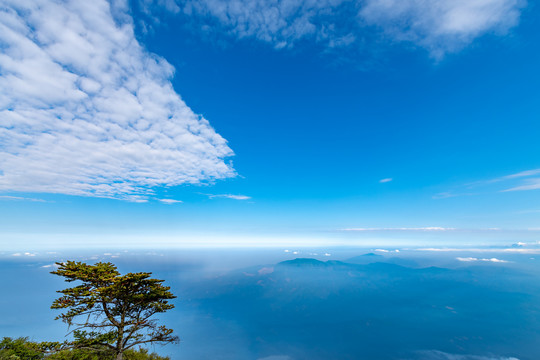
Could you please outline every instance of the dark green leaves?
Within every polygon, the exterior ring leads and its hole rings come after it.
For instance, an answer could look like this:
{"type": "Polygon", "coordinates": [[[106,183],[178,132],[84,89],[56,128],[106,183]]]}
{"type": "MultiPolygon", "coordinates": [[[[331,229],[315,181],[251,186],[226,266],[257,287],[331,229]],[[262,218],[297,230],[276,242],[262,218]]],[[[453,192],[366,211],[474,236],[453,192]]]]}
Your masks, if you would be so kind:
{"type": "Polygon", "coordinates": [[[150,278],[151,273],[141,272],[121,275],[114,264],[101,262],[91,265],[80,262],[69,261],[64,263],[56,263],[60,267],[53,274],[64,277],[67,282],[81,282],[76,286],[58,291],[62,296],[54,301],[51,308],[66,311],[57,317],[75,328],[72,332],[74,336],[73,347],[80,348],[100,347],[110,349],[120,356],[127,349],[140,344],[149,343],[165,343],[178,341],[177,337],[172,335],[173,330],[157,325],[156,320],[151,317],[175,307],[167,301],[175,298],[168,287],[163,285],[163,280],[154,279],[150,278]]]}

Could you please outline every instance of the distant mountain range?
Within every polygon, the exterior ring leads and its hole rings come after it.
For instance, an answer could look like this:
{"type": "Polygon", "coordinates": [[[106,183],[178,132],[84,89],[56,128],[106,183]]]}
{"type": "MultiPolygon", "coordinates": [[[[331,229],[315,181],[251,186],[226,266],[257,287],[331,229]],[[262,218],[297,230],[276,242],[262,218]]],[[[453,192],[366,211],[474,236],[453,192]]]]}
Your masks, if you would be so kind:
{"type": "MultiPolygon", "coordinates": [[[[452,354],[497,355],[491,359],[513,356],[521,360],[534,359],[539,352],[536,344],[540,341],[540,286],[530,282],[530,276],[504,267],[473,267],[454,270],[436,267],[419,268],[399,265],[400,259],[393,259],[374,254],[366,254],[343,261],[322,261],[310,258],[299,258],[278,263],[247,268],[201,282],[194,283],[187,291],[189,305],[219,323],[236,328],[234,334],[224,342],[233,355],[235,351],[233,344],[249,347],[249,354],[236,356],[254,359],[280,355],[284,359],[423,359],[434,350],[452,354]]],[[[215,359],[234,359],[221,352],[215,353],[215,359]]]]}

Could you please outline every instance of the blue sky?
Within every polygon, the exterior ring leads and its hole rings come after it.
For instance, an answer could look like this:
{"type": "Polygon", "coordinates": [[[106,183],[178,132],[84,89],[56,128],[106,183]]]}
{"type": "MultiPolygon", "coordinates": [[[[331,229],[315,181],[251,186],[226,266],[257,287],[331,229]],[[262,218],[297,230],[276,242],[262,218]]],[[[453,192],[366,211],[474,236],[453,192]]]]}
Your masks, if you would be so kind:
{"type": "Polygon", "coordinates": [[[3,0],[0,15],[0,237],[5,248],[81,246],[283,245],[290,244],[413,245],[486,244],[540,241],[540,125],[538,121],[540,62],[538,11],[534,3],[516,0],[424,1],[413,0],[313,1],[181,0],[114,2],[38,1],[28,4],[3,0]]]}

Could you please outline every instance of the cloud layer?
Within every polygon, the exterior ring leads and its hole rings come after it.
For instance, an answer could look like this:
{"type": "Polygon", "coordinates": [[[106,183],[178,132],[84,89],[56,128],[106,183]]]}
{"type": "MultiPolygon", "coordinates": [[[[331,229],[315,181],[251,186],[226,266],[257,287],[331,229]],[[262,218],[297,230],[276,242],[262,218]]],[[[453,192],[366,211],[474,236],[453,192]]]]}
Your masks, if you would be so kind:
{"type": "Polygon", "coordinates": [[[525,6],[525,0],[351,0],[188,0],[175,2],[168,0],[166,8],[179,12],[204,18],[208,22],[203,27],[207,29],[220,24],[219,32],[224,30],[240,38],[252,37],[272,44],[277,48],[291,46],[303,39],[309,38],[330,47],[341,47],[366,42],[366,29],[374,28],[387,39],[410,42],[429,50],[432,56],[440,57],[449,52],[457,51],[481,35],[488,33],[504,33],[510,28],[518,23],[521,9],[525,6]]]}
{"type": "Polygon", "coordinates": [[[0,162],[0,191],[41,192],[140,200],[151,194],[153,187],[178,185],[234,176],[236,172],[223,159],[233,154],[225,140],[215,132],[206,120],[192,111],[175,92],[170,81],[174,70],[165,60],[145,51],[135,38],[131,19],[126,14],[126,4],[102,0],[84,1],[56,1],[38,0],[30,2],[2,0],[0,10],[0,162]]]}

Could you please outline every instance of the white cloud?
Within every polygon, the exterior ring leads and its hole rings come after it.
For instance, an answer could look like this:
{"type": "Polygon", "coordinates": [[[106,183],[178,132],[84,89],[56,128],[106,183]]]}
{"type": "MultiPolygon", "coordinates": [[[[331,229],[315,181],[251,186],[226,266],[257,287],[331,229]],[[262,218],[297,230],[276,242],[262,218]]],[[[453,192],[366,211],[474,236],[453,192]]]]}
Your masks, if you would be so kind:
{"type": "Polygon", "coordinates": [[[273,44],[276,48],[290,46],[299,40],[308,37],[324,40],[335,39],[334,44],[338,47],[340,42],[345,45],[354,41],[352,34],[335,34],[335,24],[331,26],[319,24],[322,17],[332,17],[337,10],[347,1],[341,0],[295,0],[277,1],[255,0],[187,0],[183,11],[189,15],[193,14],[218,20],[228,32],[240,38],[253,37],[259,40],[273,44]]]}
{"type": "MultiPolygon", "coordinates": [[[[485,253],[508,253],[531,254],[540,254],[540,248],[523,248],[518,247],[514,248],[419,248],[415,250],[417,251],[440,252],[462,252],[485,253]]],[[[461,259],[467,259],[466,257],[461,259]]]]}
{"type": "Polygon", "coordinates": [[[0,11],[0,173],[0,191],[43,192],[145,201],[153,187],[176,185],[230,177],[236,175],[231,165],[224,162],[224,158],[233,155],[225,140],[215,132],[206,120],[192,111],[175,92],[170,81],[174,70],[165,60],[145,51],[135,38],[131,21],[124,11],[127,3],[115,1],[113,9],[106,0],[60,2],[51,0],[20,1],[16,0],[2,0],[0,11]]]}
{"type": "Polygon", "coordinates": [[[390,178],[385,178],[380,180],[379,179],[379,183],[385,183],[390,182],[394,179],[390,178]]]}
{"type": "Polygon", "coordinates": [[[476,195],[475,193],[467,192],[461,192],[455,193],[450,191],[446,191],[434,195],[433,194],[432,199],[438,200],[440,199],[444,199],[456,197],[467,196],[471,196],[476,195]]]}
{"type": "MultiPolygon", "coordinates": [[[[459,196],[464,196],[477,195],[486,192],[508,192],[534,190],[540,189],[540,169],[531,169],[486,180],[477,181],[462,185],[463,189],[454,192],[452,191],[442,192],[433,196],[432,199],[441,199],[459,196]],[[464,191],[465,189],[469,190],[473,188],[477,190],[474,192],[464,191]]],[[[521,212],[523,213],[536,212],[536,210],[528,210],[521,212]]]]}
{"type": "Polygon", "coordinates": [[[531,169],[508,175],[497,178],[488,182],[509,182],[513,180],[517,180],[522,181],[518,184],[515,184],[509,188],[503,190],[503,192],[516,191],[533,190],[540,189],[540,177],[533,177],[540,174],[540,169],[531,169]]]}
{"type": "Polygon", "coordinates": [[[397,249],[393,250],[381,249],[376,249],[373,251],[378,252],[389,253],[394,252],[398,253],[401,251],[397,249]]]}
{"type": "Polygon", "coordinates": [[[165,204],[172,205],[170,204],[182,203],[182,201],[173,199],[156,199],[159,201],[165,204]]]}
{"type": "Polygon", "coordinates": [[[366,0],[364,5],[360,12],[360,17],[369,24],[380,27],[386,33],[398,41],[409,41],[429,49],[433,56],[440,57],[445,53],[458,50],[483,34],[490,32],[504,33],[519,22],[520,9],[525,6],[525,1],[519,0],[440,0],[436,1],[414,0],[366,0]]]}
{"type": "Polygon", "coordinates": [[[540,169],[532,169],[487,180],[479,181],[468,184],[468,187],[485,187],[494,185],[499,187],[498,191],[505,192],[532,190],[540,189],[540,169]],[[500,187],[504,187],[502,191],[500,187]]]}
{"type": "Polygon", "coordinates": [[[427,231],[451,231],[458,230],[455,228],[433,227],[414,227],[408,228],[402,227],[404,228],[350,228],[340,229],[340,231],[355,232],[379,231],[422,231],[420,232],[427,231]]]}
{"type": "Polygon", "coordinates": [[[479,261],[488,262],[503,263],[507,263],[508,261],[495,258],[485,258],[465,257],[459,257],[455,258],[459,261],[464,262],[470,262],[479,261]]]}
{"type": "Polygon", "coordinates": [[[13,196],[0,196],[0,200],[17,201],[24,201],[41,202],[45,202],[45,200],[36,198],[32,198],[13,196]]]}
{"type": "MultiPolygon", "coordinates": [[[[526,5],[525,0],[355,0],[289,0],[277,1],[255,0],[186,0],[179,3],[190,21],[194,18],[205,19],[204,25],[198,24],[203,29],[216,28],[216,20],[222,26],[216,31],[227,32],[239,38],[254,38],[271,44],[277,48],[289,47],[306,38],[325,44],[328,48],[350,46],[360,39],[365,43],[369,26],[383,33],[385,38],[389,38],[395,41],[407,41],[428,49],[433,57],[440,57],[448,52],[457,51],[481,35],[488,33],[503,34],[518,23],[521,9],[526,5]]],[[[145,6],[146,11],[151,11],[149,7],[145,6]]]]}
{"type": "Polygon", "coordinates": [[[208,194],[208,196],[210,199],[217,198],[224,198],[238,200],[247,200],[251,199],[251,197],[244,195],[225,194],[208,194]]]}
{"type": "Polygon", "coordinates": [[[55,263],[51,264],[41,266],[41,268],[50,268],[54,267],[55,268],[59,268],[59,265],[55,263]]]}
{"type": "Polygon", "coordinates": [[[534,169],[530,170],[522,171],[518,173],[512,174],[496,179],[496,181],[511,179],[527,177],[540,174],[540,169],[534,169]]]}
{"type": "Polygon", "coordinates": [[[520,185],[504,190],[502,191],[507,192],[514,191],[535,190],[540,189],[540,178],[536,178],[532,179],[528,179],[524,181],[524,184],[520,185]]]}

